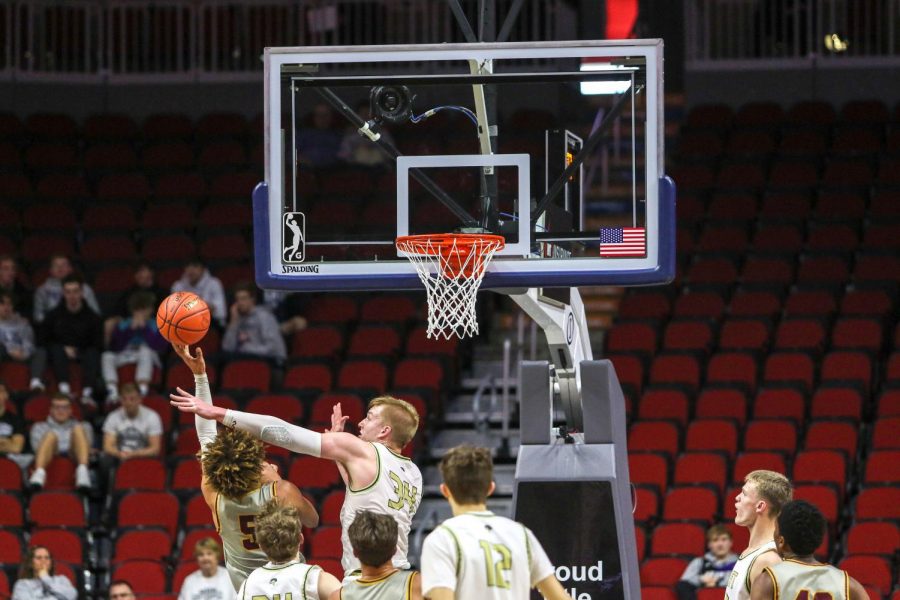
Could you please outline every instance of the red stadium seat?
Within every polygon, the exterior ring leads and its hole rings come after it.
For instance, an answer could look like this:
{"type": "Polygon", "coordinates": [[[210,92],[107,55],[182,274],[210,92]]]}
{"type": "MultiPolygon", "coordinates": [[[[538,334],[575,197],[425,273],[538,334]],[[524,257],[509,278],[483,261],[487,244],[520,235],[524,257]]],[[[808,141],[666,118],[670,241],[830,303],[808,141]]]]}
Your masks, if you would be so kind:
{"type": "Polygon", "coordinates": [[[839,493],[833,486],[827,485],[809,484],[797,483],[794,487],[794,499],[800,499],[805,500],[815,505],[823,514],[831,527],[836,526],[839,515],[839,493]]]}
{"type": "Polygon", "coordinates": [[[650,376],[650,384],[658,384],[677,385],[694,393],[698,388],[700,380],[700,363],[696,357],[688,354],[662,354],[655,357],[651,365],[650,376]]]}
{"type": "Polygon", "coordinates": [[[646,323],[620,323],[613,326],[606,335],[606,350],[611,353],[622,352],[639,352],[651,357],[655,352],[657,347],[657,335],[655,329],[646,323]]]}
{"type": "Polygon", "coordinates": [[[724,490],[726,479],[726,460],[722,454],[709,452],[687,452],[680,455],[675,464],[673,479],[674,485],[688,485],[692,484],[703,485],[713,485],[721,494],[724,490]]]}
{"type": "MultiPolygon", "coordinates": [[[[747,419],[747,399],[745,393],[740,389],[724,387],[718,388],[706,386],[701,392],[695,406],[695,418],[702,419],[714,419],[719,418],[732,419],[742,428],[747,419]]],[[[708,384],[713,361],[711,360],[707,370],[708,384]]],[[[727,359],[723,358],[722,365],[727,364],[727,359]]],[[[716,382],[725,382],[724,380],[716,378],[716,382]]],[[[724,357],[727,355],[715,355],[724,357]]]]}
{"type": "Polygon", "coordinates": [[[377,361],[356,360],[343,363],[338,374],[338,387],[345,389],[368,389],[382,394],[387,389],[388,379],[388,371],[384,363],[377,361]]]}
{"type": "Polygon", "coordinates": [[[860,391],[853,387],[824,387],[818,389],[813,396],[810,408],[810,418],[815,419],[826,419],[833,418],[853,420],[857,422],[861,420],[863,400],[860,391]]]}
{"type": "Polygon", "coordinates": [[[315,400],[311,409],[309,421],[312,427],[330,427],[334,404],[340,404],[343,415],[349,417],[348,422],[355,426],[364,416],[367,409],[362,399],[357,394],[336,392],[322,394],[315,400]]]}
{"type": "Polygon", "coordinates": [[[178,461],[172,473],[170,488],[173,492],[194,492],[200,489],[202,475],[202,471],[200,463],[196,458],[186,458],[178,461]]]}
{"type": "Polygon", "coordinates": [[[292,342],[291,357],[306,359],[319,359],[332,360],[342,353],[344,346],[344,341],[340,330],[329,325],[311,327],[295,333],[292,342]]]}
{"type": "Polygon", "coordinates": [[[890,314],[893,308],[893,303],[891,299],[884,290],[878,289],[856,289],[847,291],[841,300],[840,311],[842,315],[849,316],[860,316],[879,317],[883,318],[890,314]]]}
{"type": "Polygon", "coordinates": [[[357,320],[359,311],[356,301],[354,299],[342,296],[337,296],[333,297],[329,296],[327,302],[321,302],[311,303],[306,315],[306,318],[312,323],[318,324],[323,323],[330,323],[338,325],[344,325],[350,322],[357,320]]]}
{"type": "Polygon", "coordinates": [[[154,529],[135,529],[122,532],[116,537],[112,558],[113,562],[119,562],[127,560],[140,559],[152,560],[162,562],[170,556],[172,549],[172,540],[165,530],[153,528],[154,529]]]}
{"type": "MultiPolygon", "coordinates": [[[[641,597],[645,600],[675,600],[676,597],[673,591],[673,586],[666,587],[662,586],[649,586],[644,580],[643,574],[642,577],[641,597]]],[[[647,572],[649,576],[653,577],[657,576],[656,572],[651,573],[647,572]]],[[[654,561],[659,560],[674,560],[672,559],[654,559],[654,561]]]]}
{"type": "Polygon", "coordinates": [[[169,492],[135,492],[122,497],[118,507],[118,523],[120,527],[157,526],[164,528],[171,538],[175,536],[178,524],[179,508],[179,500],[169,492]]]}
{"type": "Polygon", "coordinates": [[[340,526],[340,513],[345,497],[345,491],[341,490],[337,490],[328,494],[322,501],[319,510],[321,525],[329,525],[340,526]]]}
{"type": "Polygon", "coordinates": [[[862,554],[872,554],[890,557],[900,548],[900,529],[895,523],[883,522],[860,522],[851,526],[847,534],[846,543],[846,552],[851,555],[862,554]]]}
{"type": "Polygon", "coordinates": [[[73,493],[61,492],[43,492],[32,496],[30,501],[28,511],[29,519],[36,527],[58,527],[81,528],[86,527],[85,506],[85,501],[73,493]]]}
{"type": "MultiPolygon", "coordinates": [[[[729,307],[729,315],[734,318],[758,318],[769,319],[781,313],[782,303],[778,296],[772,292],[763,290],[755,291],[737,291],[732,298],[729,307]]],[[[764,326],[765,330],[762,339],[768,341],[769,333],[768,328],[764,326]]],[[[735,337],[740,341],[744,336],[735,337]]],[[[720,340],[724,332],[720,331],[720,340]]],[[[757,332],[753,334],[759,336],[758,327],[757,332]]]]}
{"type": "Polygon", "coordinates": [[[301,489],[327,489],[337,486],[341,483],[340,475],[336,466],[328,461],[306,456],[296,456],[292,462],[289,470],[288,479],[301,489]]]}
{"type": "Polygon", "coordinates": [[[721,295],[715,292],[699,292],[694,291],[680,295],[676,298],[673,311],[673,316],[680,318],[703,318],[717,320],[725,313],[725,302],[721,295]]]}
{"type": "Polygon", "coordinates": [[[67,562],[77,566],[85,561],[85,551],[87,543],[81,534],[76,530],[61,528],[49,528],[47,529],[38,529],[32,532],[29,541],[30,546],[44,546],[49,549],[54,560],[67,562]]]}
{"type": "Polygon", "coordinates": [[[885,389],[878,399],[878,416],[879,418],[900,416],[900,390],[896,389],[885,389]]]}
{"type": "Polygon", "coordinates": [[[124,562],[114,566],[111,577],[112,580],[125,580],[129,582],[135,593],[140,595],[149,594],[160,594],[165,592],[167,585],[167,577],[163,563],[157,560],[134,560],[124,562]]]}
{"type": "Polygon", "coordinates": [[[793,261],[784,258],[763,256],[751,256],[746,259],[740,277],[741,282],[745,284],[779,284],[786,285],[794,281],[794,266],[793,261]]]}
{"type": "Polygon", "coordinates": [[[790,419],[794,424],[803,425],[806,410],[804,397],[796,388],[766,388],[759,391],[754,401],[753,408],[753,419],[790,419]]]}
{"type": "Polygon", "coordinates": [[[0,529],[0,564],[7,564],[11,565],[19,563],[24,555],[21,535],[15,530],[0,529]]]}
{"type": "Polygon", "coordinates": [[[619,381],[626,393],[639,394],[643,388],[645,367],[640,358],[634,355],[622,354],[607,354],[603,356],[612,362],[616,372],[619,381]]]}
{"type": "Polygon", "coordinates": [[[845,570],[860,583],[873,586],[879,590],[882,595],[889,592],[892,584],[891,569],[888,561],[884,557],[869,555],[858,555],[845,558],[838,564],[838,568],[845,570]]]}
{"type": "Polygon", "coordinates": [[[153,458],[135,458],[121,462],[116,470],[113,488],[116,492],[133,489],[161,491],[165,489],[167,475],[165,467],[159,459],[153,458]]]}
{"type": "Polygon", "coordinates": [[[805,483],[832,483],[842,495],[846,484],[848,469],[846,455],[836,450],[806,450],[798,453],[795,458],[793,469],[793,481],[805,483]]]}
{"type": "Polygon", "coordinates": [[[768,323],[761,319],[729,319],[724,322],[720,330],[719,347],[723,350],[745,350],[764,351],[768,348],[770,335],[768,323]]]}
{"type": "Polygon", "coordinates": [[[719,500],[717,492],[710,488],[699,486],[690,486],[688,487],[673,487],[666,495],[663,508],[663,519],[667,521],[685,520],[711,522],[718,510],[719,500]]]}
{"type": "Polygon", "coordinates": [[[198,493],[189,500],[186,507],[183,521],[183,527],[187,528],[204,527],[202,528],[214,527],[214,522],[212,513],[205,501],[202,494],[198,493]]]}
{"type": "Polygon", "coordinates": [[[414,319],[419,309],[416,303],[410,297],[395,295],[386,295],[372,298],[364,301],[360,309],[360,320],[364,323],[404,323],[414,319]]]}
{"type": "Polygon", "coordinates": [[[350,337],[347,349],[347,356],[352,357],[374,356],[385,357],[395,357],[400,350],[401,342],[400,337],[396,330],[391,327],[383,326],[367,326],[358,328],[350,337]]]}
{"type": "Polygon", "coordinates": [[[192,560],[194,556],[196,544],[200,541],[207,538],[211,538],[221,545],[221,538],[214,528],[204,528],[194,528],[189,530],[184,537],[181,543],[181,548],[178,557],[183,561],[192,560]]]}
{"type": "Polygon", "coordinates": [[[665,493],[668,485],[668,461],[666,455],[658,452],[636,452],[632,450],[628,453],[629,475],[631,482],[637,485],[654,486],[657,492],[661,494],[665,493]]]}
{"type": "Polygon", "coordinates": [[[619,319],[636,319],[659,320],[665,318],[670,314],[671,310],[670,302],[668,297],[665,293],[657,292],[635,291],[624,296],[619,304],[618,315],[619,319]]]}
{"type": "Polygon", "coordinates": [[[656,451],[666,453],[670,459],[678,454],[680,445],[680,436],[678,428],[674,423],[666,421],[642,421],[633,423],[628,435],[628,447],[630,452],[639,451],[656,451]]]}
{"type": "Polygon", "coordinates": [[[298,422],[302,420],[304,416],[304,408],[300,400],[293,396],[286,394],[268,394],[264,395],[257,395],[249,401],[246,407],[247,412],[271,415],[289,422],[298,422]]]}
{"type": "Polygon", "coordinates": [[[659,495],[655,488],[649,486],[637,485],[634,491],[634,498],[633,515],[636,522],[641,523],[647,523],[654,522],[659,518],[660,506],[659,495]]]}
{"type": "Polygon", "coordinates": [[[784,457],[780,454],[776,452],[756,451],[748,451],[740,454],[735,458],[732,474],[731,481],[735,483],[743,482],[745,476],[750,472],[761,469],[769,470],[787,475],[787,471],[784,457]]]}
{"type": "Polygon", "coordinates": [[[789,317],[815,317],[824,318],[828,317],[836,312],[837,308],[835,299],[833,294],[825,290],[797,290],[790,294],[785,301],[785,315],[789,317]]]}
{"type": "Polygon", "coordinates": [[[284,388],[290,390],[305,391],[326,392],[331,391],[333,383],[333,375],[331,369],[328,365],[316,363],[299,364],[288,367],[285,373],[283,384],[284,388]]]}
{"type": "Polygon", "coordinates": [[[339,559],[342,555],[341,534],[341,527],[319,527],[308,542],[311,549],[310,554],[310,558],[314,561],[323,558],[339,559]]]}
{"type": "Polygon", "coordinates": [[[825,328],[821,321],[813,319],[791,319],[782,321],[778,327],[775,334],[774,349],[782,351],[787,350],[797,350],[820,355],[825,345],[826,335],[825,328]]]}
{"type": "Polygon", "coordinates": [[[686,393],[680,390],[660,388],[662,389],[647,389],[641,397],[638,406],[638,418],[642,420],[672,420],[678,422],[682,427],[687,424],[689,413],[689,399],[686,393]]]}
{"type": "MultiPolygon", "coordinates": [[[[679,579],[687,566],[688,561],[682,558],[650,558],[645,560],[641,566],[640,575],[642,586],[654,586],[652,585],[665,586],[669,590],[674,588],[675,584],[679,579]]],[[[673,598],[672,592],[670,591],[668,598],[673,598]]]]}
{"type": "Polygon", "coordinates": [[[398,388],[427,389],[434,395],[440,395],[446,378],[443,367],[438,360],[427,358],[407,358],[400,361],[394,368],[393,387],[398,388]]]}
{"type": "Polygon", "coordinates": [[[883,486],[878,486],[862,489],[856,499],[854,518],[858,520],[871,519],[900,521],[900,489],[894,485],[883,486]]]}
{"type": "Polygon", "coordinates": [[[843,451],[848,458],[853,459],[857,453],[858,428],[854,423],[837,421],[819,421],[811,423],[808,427],[804,446],[807,450],[820,449],[833,449],[843,451]]]}
{"type": "MultiPolygon", "coordinates": [[[[752,392],[756,389],[758,366],[756,358],[750,352],[720,352],[712,356],[707,364],[706,375],[707,384],[721,384],[725,386],[733,386],[737,385],[743,388],[739,393],[752,392]]],[[[746,419],[746,400],[744,400],[743,416],[739,418],[741,424],[746,419]]],[[[722,410],[729,410],[725,406],[722,410]]]]}
{"type": "Polygon", "coordinates": [[[807,391],[811,391],[813,386],[815,367],[812,359],[808,354],[789,352],[777,352],[769,355],[764,366],[764,381],[771,384],[791,383],[800,385],[807,391]]]}
{"type": "Polygon", "coordinates": [[[720,451],[728,455],[728,457],[733,457],[737,451],[738,441],[737,429],[733,421],[721,419],[699,419],[694,421],[688,426],[685,447],[685,451],[720,451]]]}
{"type": "Polygon", "coordinates": [[[0,490],[5,491],[19,492],[23,489],[22,472],[18,465],[10,459],[5,456],[0,457],[0,490]]]}
{"type": "Polygon", "coordinates": [[[19,494],[7,493],[0,493],[0,527],[24,528],[23,501],[19,494]]]}
{"type": "Polygon", "coordinates": [[[878,450],[871,453],[865,464],[864,481],[865,484],[881,483],[889,483],[894,484],[900,480],[900,451],[892,450],[878,450]]]}
{"type": "Polygon", "coordinates": [[[266,392],[270,391],[271,375],[271,367],[269,363],[260,359],[237,359],[227,363],[222,370],[221,390],[253,390],[257,392],[266,392]]]}
{"type": "Polygon", "coordinates": [[[650,550],[652,556],[669,556],[673,555],[695,557],[703,554],[706,544],[704,527],[689,523],[663,523],[655,528],[650,537],[650,550]]]}

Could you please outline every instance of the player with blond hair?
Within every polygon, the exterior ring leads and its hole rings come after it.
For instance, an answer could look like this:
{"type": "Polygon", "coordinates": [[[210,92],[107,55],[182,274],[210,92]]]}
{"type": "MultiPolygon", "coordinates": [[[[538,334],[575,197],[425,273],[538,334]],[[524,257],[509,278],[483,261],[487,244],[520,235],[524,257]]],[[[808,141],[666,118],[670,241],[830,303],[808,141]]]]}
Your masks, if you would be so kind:
{"type": "MultiPolygon", "coordinates": [[[[281,478],[276,465],[267,462],[263,443],[245,432],[231,429],[218,432],[215,422],[195,417],[195,424],[201,448],[199,455],[202,475],[201,492],[212,513],[216,527],[222,539],[226,569],[236,591],[252,571],[266,563],[267,559],[256,538],[255,519],[267,502],[275,498],[296,508],[304,526],[313,527],[318,525],[319,519],[317,511],[294,484],[281,478]]],[[[190,396],[206,406],[213,406],[202,350],[197,347],[195,355],[191,355],[189,347],[173,344],[175,351],[194,374],[196,396],[190,396]]],[[[177,388],[179,394],[188,394],[183,389],[177,388]]]]}
{"type": "Polygon", "coordinates": [[[555,576],[555,570],[540,543],[526,526],[488,511],[486,506],[487,498],[495,489],[490,449],[467,446],[452,448],[443,458],[439,466],[444,481],[440,487],[441,493],[449,501],[454,516],[446,520],[425,539],[422,552],[422,588],[425,597],[434,600],[528,600],[534,587],[548,600],[572,600],[555,576]]]}
{"type": "Polygon", "coordinates": [[[208,404],[180,389],[170,396],[173,404],[181,411],[195,414],[202,419],[221,422],[228,427],[246,431],[265,442],[299,453],[335,461],[346,486],[346,497],[340,513],[342,528],[342,564],[346,576],[357,576],[360,571],[360,561],[355,557],[347,532],[357,513],[363,509],[390,515],[397,521],[399,532],[397,549],[392,563],[399,569],[411,568],[407,557],[409,529],[422,497],[422,475],[417,466],[400,452],[414,438],[419,422],[419,414],[409,402],[390,396],[379,396],[370,401],[367,413],[359,424],[359,436],[342,431],[348,417],[343,416],[339,404],[334,407],[331,429],[321,433],[291,424],[272,416],[229,410],[208,404]]]}
{"type": "Polygon", "coordinates": [[[750,600],[752,584],[763,570],[781,561],[776,549],[774,538],[777,519],[782,509],[792,498],[792,485],[783,474],[767,470],[755,470],[746,475],[742,488],[735,498],[736,517],[735,524],[749,528],[750,536],[747,548],[739,557],[726,584],[725,600],[750,600]]]}
{"type": "Polygon", "coordinates": [[[334,576],[317,566],[305,563],[299,550],[303,543],[302,526],[297,509],[273,499],[268,502],[256,519],[257,539],[268,560],[266,564],[254,570],[242,585],[237,596],[239,600],[289,598],[316,600],[326,600],[333,591],[339,589],[340,583],[334,576]]]}

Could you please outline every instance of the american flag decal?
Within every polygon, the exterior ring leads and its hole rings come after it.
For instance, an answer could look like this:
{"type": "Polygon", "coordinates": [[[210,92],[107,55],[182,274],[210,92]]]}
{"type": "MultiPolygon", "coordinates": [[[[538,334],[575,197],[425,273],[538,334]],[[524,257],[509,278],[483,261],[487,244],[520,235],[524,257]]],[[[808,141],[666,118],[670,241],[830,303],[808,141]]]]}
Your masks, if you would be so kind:
{"type": "Polygon", "coordinates": [[[644,227],[635,227],[631,228],[601,228],[600,251],[600,257],[643,257],[646,253],[646,232],[644,227]]]}

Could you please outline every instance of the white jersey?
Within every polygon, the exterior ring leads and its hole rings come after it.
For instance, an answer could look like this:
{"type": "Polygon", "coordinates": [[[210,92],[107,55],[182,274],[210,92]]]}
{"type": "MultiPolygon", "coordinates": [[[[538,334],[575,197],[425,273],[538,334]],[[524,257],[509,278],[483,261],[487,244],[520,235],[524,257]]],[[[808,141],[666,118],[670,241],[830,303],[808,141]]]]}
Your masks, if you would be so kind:
{"type": "Polygon", "coordinates": [[[775,541],[770,541],[752,550],[745,550],[738,559],[728,580],[726,587],[725,600],[750,600],[750,589],[751,585],[750,574],[753,565],[758,557],[767,552],[776,552],[775,541]]]}
{"type": "Polygon", "coordinates": [[[199,569],[185,578],[178,596],[178,600],[235,600],[235,591],[228,572],[225,568],[217,568],[216,573],[211,577],[205,577],[199,569]]]}
{"type": "Polygon", "coordinates": [[[422,592],[425,597],[435,588],[447,588],[453,590],[456,599],[503,600],[528,600],[532,589],[537,583],[554,574],[554,568],[541,545],[530,530],[519,522],[486,511],[467,513],[448,519],[427,536],[424,542],[421,559],[422,592]]]}
{"type": "Polygon", "coordinates": [[[364,488],[354,490],[348,485],[340,516],[342,528],[342,566],[347,576],[360,569],[360,561],[354,556],[347,531],[359,511],[366,510],[394,517],[398,525],[398,535],[397,550],[392,560],[394,566],[400,569],[410,569],[410,564],[407,558],[408,540],[412,519],[421,501],[422,495],[422,475],[417,466],[409,459],[393,452],[381,443],[374,442],[377,464],[375,480],[364,488]]]}
{"type": "Polygon", "coordinates": [[[320,600],[318,593],[318,579],[322,571],[320,567],[295,560],[288,563],[279,564],[267,563],[261,567],[254,570],[241,586],[237,596],[238,600],[258,600],[262,598],[269,600],[277,598],[284,600],[320,600]]]}
{"type": "Polygon", "coordinates": [[[798,597],[801,591],[806,591],[809,599],[827,597],[833,600],[850,600],[850,578],[847,572],[826,564],[810,564],[792,559],[786,559],[779,563],[764,569],[773,579],[776,598],[783,598],[792,600],[798,597]]]}
{"type": "Polygon", "coordinates": [[[268,560],[256,541],[255,530],[255,519],[269,500],[276,497],[276,482],[263,485],[237,501],[226,498],[220,494],[216,495],[214,516],[216,528],[222,540],[226,568],[236,591],[241,584],[254,570],[266,564],[268,560]]]}
{"type": "Polygon", "coordinates": [[[410,600],[412,596],[412,590],[416,571],[402,571],[398,570],[380,578],[372,580],[363,580],[358,578],[346,581],[340,589],[339,600],[410,600]]]}

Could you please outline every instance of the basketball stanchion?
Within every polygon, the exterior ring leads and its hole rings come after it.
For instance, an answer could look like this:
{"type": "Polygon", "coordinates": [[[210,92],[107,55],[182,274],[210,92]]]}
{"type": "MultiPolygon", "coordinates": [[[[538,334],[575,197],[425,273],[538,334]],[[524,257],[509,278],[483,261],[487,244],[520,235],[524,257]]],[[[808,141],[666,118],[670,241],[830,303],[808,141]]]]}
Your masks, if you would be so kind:
{"type": "Polygon", "coordinates": [[[495,253],[503,248],[505,244],[503,236],[487,234],[453,234],[429,234],[398,237],[396,243],[398,250],[406,255],[415,267],[419,277],[426,289],[428,309],[427,337],[437,339],[442,337],[449,340],[454,336],[461,338],[470,337],[479,334],[475,307],[476,295],[485,274],[487,266],[495,253]]]}

